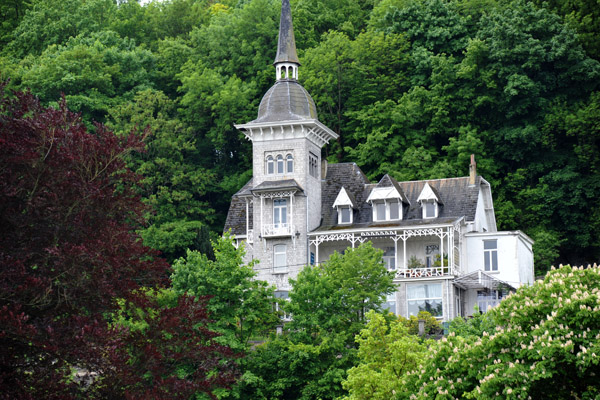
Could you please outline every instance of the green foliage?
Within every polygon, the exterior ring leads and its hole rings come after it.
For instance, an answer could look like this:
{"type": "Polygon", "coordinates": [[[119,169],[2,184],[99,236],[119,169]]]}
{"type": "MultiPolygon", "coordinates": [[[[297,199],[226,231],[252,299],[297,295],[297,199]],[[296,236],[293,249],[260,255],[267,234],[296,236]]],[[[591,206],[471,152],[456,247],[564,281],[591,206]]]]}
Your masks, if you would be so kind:
{"type": "Polygon", "coordinates": [[[425,334],[438,334],[442,331],[442,327],[439,321],[428,312],[426,311],[419,311],[418,316],[412,315],[407,319],[402,316],[398,316],[398,321],[406,327],[408,334],[413,335],[419,335],[419,320],[423,320],[425,322],[424,329],[425,334]]]}
{"type": "Polygon", "coordinates": [[[343,255],[336,253],[327,262],[315,267],[306,266],[295,280],[290,280],[292,287],[289,303],[284,306],[285,311],[292,314],[293,320],[286,325],[284,336],[271,339],[248,355],[245,365],[245,372],[242,381],[237,389],[237,397],[242,398],[271,399],[277,398],[304,399],[333,399],[345,393],[341,385],[347,370],[355,365],[357,352],[354,338],[366,324],[366,313],[370,310],[379,310],[388,293],[393,291],[393,275],[386,269],[381,260],[382,252],[366,243],[355,249],[348,249],[343,255]]]}
{"type": "Polygon", "coordinates": [[[350,392],[348,396],[343,397],[344,400],[386,400],[394,398],[395,394],[403,391],[404,379],[407,373],[415,369],[426,354],[426,347],[415,334],[411,332],[402,320],[387,320],[381,315],[372,310],[367,315],[368,321],[366,327],[355,337],[359,347],[357,356],[359,361],[357,365],[348,371],[348,376],[343,383],[344,388],[350,392]]]}
{"type": "Polygon", "coordinates": [[[233,245],[232,239],[226,235],[216,241],[213,245],[215,260],[210,260],[207,256],[196,251],[188,251],[186,257],[176,260],[173,266],[173,273],[171,277],[173,290],[180,295],[186,293],[193,296],[211,296],[207,303],[207,309],[214,321],[210,328],[222,334],[220,341],[235,349],[246,349],[250,338],[254,335],[263,333],[273,328],[278,319],[273,310],[274,299],[273,294],[274,288],[268,287],[265,282],[253,279],[256,275],[252,267],[255,263],[243,264],[243,249],[236,249],[233,245]]]}
{"type": "Polygon", "coordinates": [[[356,335],[365,321],[365,314],[370,310],[379,310],[387,295],[394,291],[393,274],[386,269],[381,260],[382,252],[372,247],[371,243],[367,242],[354,249],[348,249],[344,254],[334,253],[329,260],[317,267],[306,266],[299,274],[297,280],[289,280],[293,288],[290,294],[290,301],[285,310],[294,316],[288,328],[293,331],[302,331],[308,334],[317,333],[335,333],[339,335],[356,335]]]}
{"type": "Polygon", "coordinates": [[[499,397],[560,399],[574,397],[588,399],[596,398],[600,393],[596,384],[600,350],[600,270],[597,266],[586,268],[575,268],[565,266],[548,273],[543,281],[537,281],[534,285],[521,288],[483,316],[467,330],[464,338],[452,333],[431,350],[431,357],[424,360],[423,365],[410,374],[406,389],[414,394],[411,398],[467,398],[490,399],[499,397]],[[480,327],[492,320],[496,326],[493,331],[480,327]],[[474,328],[478,322],[480,329],[474,328]],[[438,368],[444,364],[443,371],[438,368]]]}
{"type": "Polygon", "coordinates": [[[133,41],[119,38],[115,32],[102,31],[86,36],[82,35],[69,39],[65,44],[51,45],[44,50],[38,58],[31,56],[24,58],[17,74],[22,86],[30,88],[43,102],[57,102],[63,93],[71,108],[82,113],[85,121],[91,124],[91,120],[104,121],[109,109],[132,99],[137,91],[151,86],[151,72],[154,67],[154,56],[148,51],[136,47],[133,41]]]}
{"type": "Polygon", "coordinates": [[[468,337],[473,336],[478,337],[482,337],[484,333],[491,334],[496,330],[496,325],[493,313],[482,313],[476,305],[475,309],[472,317],[464,318],[459,316],[450,321],[449,332],[462,337],[468,337]]]}
{"type": "MultiPolygon", "coordinates": [[[[18,57],[22,57],[28,54],[40,55],[48,46],[64,44],[70,39],[80,35],[84,36],[107,29],[111,17],[115,12],[117,7],[113,0],[66,0],[62,1],[48,0],[38,0],[31,3],[32,7],[23,16],[13,35],[13,40],[6,50],[18,57]]],[[[14,1],[15,6],[20,2],[14,1]]]]}
{"type": "Polygon", "coordinates": [[[214,173],[203,159],[203,153],[208,150],[205,144],[198,140],[189,126],[178,119],[175,103],[162,92],[150,89],[137,92],[132,101],[110,109],[110,125],[116,133],[123,135],[135,129],[144,130],[139,133],[145,136],[146,151],[141,153],[131,153],[128,157],[128,166],[144,177],[142,195],[146,203],[151,206],[154,213],[148,216],[150,225],[140,232],[145,244],[162,252],[170,262],[185,255],[188,248],[192,250],[201,250],[208,240],[201,237],[202,228],[208,226],[218,229],[219,220],[215,219],[215,213],[209,201],[210,194],[218,191],[214,173]]]}

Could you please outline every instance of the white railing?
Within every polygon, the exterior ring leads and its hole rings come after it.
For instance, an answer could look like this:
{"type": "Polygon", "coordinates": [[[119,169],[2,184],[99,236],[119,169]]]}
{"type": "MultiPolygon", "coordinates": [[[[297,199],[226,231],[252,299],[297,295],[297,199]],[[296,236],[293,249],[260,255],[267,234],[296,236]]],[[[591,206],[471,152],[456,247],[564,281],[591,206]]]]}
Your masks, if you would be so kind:
{"type": "Polygon", "coordinates": [[[438,277],[450,275],[453,275],[453,268],[447,266],[441,267],[435,267],[425,268],[427,267],[419,268],[411,268],[398,270],[396,273],[396,278],[413,278],[434,277],[438,277]]]}
{"type": "Polygon", "coordinates": [[[263,224],[262,229],[262,236],[265,237],[290,236],[294,233],[294,227],[290,224],[286,224],[281,223],[279,224],[263,224]]]}

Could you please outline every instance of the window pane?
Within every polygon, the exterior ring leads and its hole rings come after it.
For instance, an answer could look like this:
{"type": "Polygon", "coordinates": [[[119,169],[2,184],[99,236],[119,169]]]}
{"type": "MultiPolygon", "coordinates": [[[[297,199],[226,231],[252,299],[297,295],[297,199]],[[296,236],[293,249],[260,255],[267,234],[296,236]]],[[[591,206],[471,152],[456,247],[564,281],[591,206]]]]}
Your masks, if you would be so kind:
{"type": "Polygon", "coordinates": [[[393,220],[399,219],[399,202],[397,201],[391,201],[389,202],[390,212],[390,219],[393,220]]]}
{"type": "Polygon", "coordinates": [[[486,251],[484,253],[484,265],[485,271],[490,271],[490,266],[491,268],[490,261],[491,261],[490,252],[486,251]]]}
{"type": "Polygon", "coordinates": [[[283,174],[284,172],[284,163],[283,158],[280,154],[278,157],[277,155],[277,173],[279,174],[283,174]]]}
{"type": "Polygon", "coordinates": [[[273,248],[273,264],[274,272],[285,272],[287,268],[286,251],[286,245],[275,245],[273,248]]]}
{"type": "Polygon", "coordinates": [[[287,171],[288,173],[292,173],[293,171],[293,159],[292,155],[288,155],[287,158],[287,171]]]}
{"type": "Polygon", "coordinates": [[[497,240],[485,240],[483,241],[484,245],[484,249],[497,249],[497,240]]]}
{"type": "Polygon", "coordinates": [[[376,220],[385,220],[385,204],[383,203],[376,203],[376,220]]]}
{"type": "Polygon", "coordinates": [[[491,250],[492,264],[492,271],[497,271],[498,269],[498,257],[497,252],[498,251],[494,250],[492,252],[491,250]]]}
{"type": "Polygon", "coordinates": [[[350,211],[350,207],[341,207],[341,222],[344,223],[349,223],[351,222],[350,211]]]}
{"type": "Polygon", "coordinates": [[[426,218],[431,218],[435,217],[435,210],[436,204],[433,202],[426,202],[425,205],[426,214],[426,218]]]}
{"type": "Polygon", "coordinates": [[[267,173],[269,174],[273,174],[274,172],[274,161],[272,156],[269,156],[267,159],[267,173]]]}

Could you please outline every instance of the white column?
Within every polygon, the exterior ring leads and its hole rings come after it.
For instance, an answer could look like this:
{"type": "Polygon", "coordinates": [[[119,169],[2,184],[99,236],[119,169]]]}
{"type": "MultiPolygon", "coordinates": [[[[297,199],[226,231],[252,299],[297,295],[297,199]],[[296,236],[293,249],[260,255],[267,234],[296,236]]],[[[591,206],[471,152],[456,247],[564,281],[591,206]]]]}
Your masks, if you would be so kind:
{"type": "Polygon", "coordinates": [[[407,238],[405,236],[402,238],[403,242],[403,251],[404,265],[403,267],[406,271],[407,267],[407,259],[406,246],[406,242],[407,238]]]}
{"type": "Polygon", "coordinates": [[[396,238],[394,238],[395,258],[395,269],[397,270],[399,265],[398,260],[398,249],[397,242],[399,239],[396,235],[396,238]]]}
{"type": "Polygon", "coordinates": [[[443,233],[443,229],[441,229],[440,238],[440,258],[442,270],[443,271],[444,264],[443,261],[443,241],[444,243],[443,239],[444,235],[443,233]]]}
{"type": "Polygon", "coordinates": [[[315,254],[315,265],[319,265],[319,240],[318,236],[316,237],[315,246],[316,249],[315,254]]]}
{"type": "Polygon", "coordinates": [[[292,192],[290,195],[290,206],[291,204],[290,211],[290,219],[289,230],[292,235],[294,235],[293,226],[294,226],[293,221],[293,214],[294,216],[293,207],[293,199],[294,195],[292,192]]]}
{"type": "Polygon", "coordinates": [[[263,207],[264,199],[262,195],[260,195],[260,202],[261,200],[260,206],[261,204],[260,211],[260,234],[262,235],[264,234],[263,225],[263,207]]]}

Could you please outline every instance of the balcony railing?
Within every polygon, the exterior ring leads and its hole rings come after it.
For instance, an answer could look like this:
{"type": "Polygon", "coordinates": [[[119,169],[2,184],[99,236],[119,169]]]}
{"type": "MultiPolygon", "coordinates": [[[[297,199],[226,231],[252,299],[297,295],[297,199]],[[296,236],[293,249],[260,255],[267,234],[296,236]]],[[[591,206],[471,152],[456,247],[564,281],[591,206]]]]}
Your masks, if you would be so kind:
{"type": "Polygon", "coordinates": [[[291,236],[294,231],[293,225],[285,223],[286,224],[281,223],[277,224],[263,224],[262,229],[262,237],[272,237],[291,236]]]}
{"type": "Polygon", "coordinates": [[[413,268],[401,269],[396,272],[396,278],[412,278],[435,277],[439,277],[451,275],[455,275],[453,269],[449,266],[443,266],[445,267],[413,268]]]}

